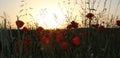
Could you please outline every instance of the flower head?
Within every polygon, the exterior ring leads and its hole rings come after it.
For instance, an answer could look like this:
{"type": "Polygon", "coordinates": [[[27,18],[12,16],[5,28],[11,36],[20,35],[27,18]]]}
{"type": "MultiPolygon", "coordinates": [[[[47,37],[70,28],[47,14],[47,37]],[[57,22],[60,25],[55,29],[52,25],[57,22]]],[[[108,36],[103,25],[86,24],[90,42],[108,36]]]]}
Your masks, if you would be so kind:
{"type": "Polygon", "coordinates": [[[24,25],[24,22],[20,20],[17,20],[16,23],[17,27],[20,28],[24,25]]]}
{"type": "Polygon", "coordinates": [[[80,43],[80,38],[78,36],[74,37],[71,41],[71,43],[75,46],[80,46],[81,42],[80,43]]]}
{"type": "Polygon", "coordinates": [[[23,27],[22,31],[26,33],[27,32],[30,30],[26,27],[23,27]]]}
{"type": "Polygon", "coordinates": [[[70,25],[67,26],[67,29],[71,29],[72,27],[71,23],[70,25]]]}
{"type": "Polygon", "coordinates": [[[92,27],[97,28],[99,27],[99,24],[93,24],[92,27]]]}
{"type": "Polygon", "coordinates": [[[40,32],[36,31],[35,32],[35,36],[39,37],[40,36],[40,32]]]}
{"type": "Polygon", "coordinates": [[[45,44],[49,44],[50,42],[50,38],[49,34],[45,34],[41,40],[42,43],[45,44]]]}
{"type": "Polygon", "coordinates": [[[40,36],[41,32],[45,31],[44,30],[44,28],[40,27],[38,27],[35,32],[35,34],[38,38],[40,36]]]}
{"type": "Polygon", "coordinates": [[[90,13],[87,13],[86,17],[90,19],[91,21],[93,16],[94,18],[94,14],[90,13]]]}
{"type": "Polygon", "coordinates": [[[70,23],[67,27],[67,29],[78,28],[78,23],[74,21],[72,21],[71,24],[70,23]]]}
{"type": "Polygon", "coordinates": [[[45,34],[41,40],[40,38],[40,41],[45,48],[50,48],[51,40],[49,34],[45,34]]]}
{"type": "Polygon", "coordinates": [[[63,34],[60,33],[55,36],[56,41],[60,43],[61,42],[64,40],[63,34]]]}
{"type": "Polygon", "coordinates": [[[105,29],[106,28],[102,25],[100,25],[98,29],[98,31],[101,31],[105,29]]]}
{"type": "Polygon", "coordinates": [[[36,30],[36,31],[43,32],[44,30],[44,28],[42,27],[38,27],[36,30]]]}
{"type": "Polygon", "coordinates": [[[119,27],[120,25],[120,20],[117,20],[116,23],[119,27]]]}
{"type": "Polygon", "coordinates": [[[71,22],[73,28],[78,28],[78,23],[74,21],[71,22]]]}
{"type": "Polygon", "coordinates": [[[68,47],[68,46],[67,42],[62,42],[60,45],[63,50],[66,51],[67,51],[68,47]]]}
{"type": "Polygon", "coordinates": [[[41,39],[41,42],[44,44],[49,44],[50,41],[49,38],[45,37],[41,39]]]}

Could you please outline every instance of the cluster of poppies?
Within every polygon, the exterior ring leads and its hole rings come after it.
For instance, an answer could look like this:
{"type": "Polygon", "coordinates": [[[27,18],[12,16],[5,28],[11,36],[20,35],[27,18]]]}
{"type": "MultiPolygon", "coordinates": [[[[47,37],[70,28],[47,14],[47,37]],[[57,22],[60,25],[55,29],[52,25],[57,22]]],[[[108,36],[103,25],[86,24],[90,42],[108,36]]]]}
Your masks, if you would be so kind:
{"type": "MultiPolygon", "coordinates": [[[[41,43],[43,47],[48,48],[52,47],[50,46],[54,44],[54,41],[58,43],[63,50],[66,51],[68,50],[68,43],[69,43],[75,46],[80,46],[81,42],[80,41],[80,37],[79,36],[75,36],[71,41],[72,42],[67,42],[64,37],[64,36],[67,32],[65,30],[61,30],[59,31],[53,30],[52,32],[46,33],[44,35],[44,30],[45,32],[44,28],[40,27],[36,28],[36,29],[34,33],[34,34],[38,39],[39,37],[39,42],[41,43]],[[50,36],[54,35],[53,36],[53,37],[50,36]]],[[[26,33],[30,30],[26,27],[23,27],[24,23],[23,21],[19,20],[18,21],[17,19],[16,24],[18,28],[23,28],[21,30],[25,33],[26,33]]],[[[23,40],[23,44],[28,46],[29,44],[30,46],[31,39],[29,37],[25,36],[23,40]]],[[[73,21],[71,23],[72,27],[70,28],[78,28],[78,23],[77,23],[73,21]]],[[[19,50],[19,47],[17,43],[16,45],[16,49],[19,50]]],[[[23,49],[24,50],[25,50],[24,46],[23,49]]]]}
{"type": "MultiPolygon", "coordinates": [[[[52,48],[54,45],[54,43],[58,43],[62,50],[67,51],[69,49],[68,44],[72,44],[73,46],[77,47],[81,45],[81,40],[80,36],[75,36],[69,41],[71,42],[66,41],[65,36],[67,33],[68,32],[64,29],[65,30],[58,30],[60,31],[54,30],[49,31],[51,32],[45,33],[45,32],[44,28],[40,27],[37,27],[34,33],[34,35],[38,38],[38,42],[40,42],[40,43],[43,47],[49,49],[47,48],[52,48]]],[[[23,45],[22,49],[24,53],[26,51],[26,47],[30,45],[32,41],[30,37],[28,36],[24,36],[22,41],[23,45]]],[[[17,27],[22,30],[26,35],[29,30],[30,32],[29,28],[28,28],[22,25],[24,25],[24,22],[20,20],[17,20],[16,23],[17,27]]],[[[74,29],[78,28],[78,23],[74,21],[70,22],[71,23],[67,26],[67,30],[70,29],[74,29]]],[[[100,31],[102,31],[105,27],[99,24],[93,24],[92,27],[100,31]]],[[[92,20],[94,16],[94,14],[90,13],[89,13],[85,16],[89,19],[92,20]]],[[[19,45],[20,41],[18,39],[18,42],[17,40],[15,45],[16,45],[15,49],[16,47],[16,51],[19,51],[19,45]]],[[[120,26],[120,20],[117,20],[116,23],[116,25],[120,26]]],[[[86,33],[85,34],[86,36],[86,33]]]]}
{"type": "MultiPolygon", "coordinates": [[[[87,13],[86,16],[89,20],[93,20],[93,16],[94,17],[96,16],[92,13],[87,13]]],[[[104,27],[104,26],[97,24],[91,26],[94,26],[92,27],[103,29],[104,27]]],[[[117,26],[120,26],[120,20],[117,20],[116,23],[117,26]]]]}
{"type": "Polygon", "coordinates": [[[26,23],[22,22],[24,21],[18,20],[17,19],[16,24],[18,28],[22,28],[23,27],[22,31],[25,32],[25,33],[29,31],[29,29],[28,28],[24,26],[24,27],[22,26],[26,23]]]}

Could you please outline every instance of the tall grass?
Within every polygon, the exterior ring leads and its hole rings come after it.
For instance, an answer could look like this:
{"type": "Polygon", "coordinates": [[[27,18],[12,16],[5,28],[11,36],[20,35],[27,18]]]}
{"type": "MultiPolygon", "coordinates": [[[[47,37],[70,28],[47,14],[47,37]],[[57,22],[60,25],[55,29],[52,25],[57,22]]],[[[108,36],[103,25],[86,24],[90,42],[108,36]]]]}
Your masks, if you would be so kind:
{"type": "Polygon", "coordinates": [[[102,24],[103,21],[107,28],[109,28],[116,27],[115,22],[115,21],[119,19],[119,14],[115,14],[120,11],[118,11],[119,7],[119,3],[120,5],[119,0],[116,4],[118,5],[116,5],[114,10],[112,9],[113,5],[113,0],[73,0],[75,1],[72,0],[65,1],[63,0],[65,2],[60,4],[62,5],[62,4],[65,6],[60,7],[64,9],[64,7],[67,11],[67,14],[64,16],[66,16],[66,20],[69,24],[72,20],[76,19],[76,17],[77,17],[81,17],[77,20],[83,21],[79,23],[83,23],[80,25],[83,25],[83,29],[85,27],[89,27],[90,24],[96,24],[94,23],[102,24]],[[90,22],[92,23],[89,23],[90,19],[89,21],[85,16],[87,13],[91,13],[95,14],[95,18],[90,22]],[[80,11],[78,12],[79,14],[78,15],[74,15],[73,13],[74,13],[74,9],[76,11],[80,11]],[[76,1],[79,1],[77,3],[73,3],[76,1]],[[75,17],[73,17],[72,18],[73,14],[75,17]],[[77,6],[78,9],[76,9],[77,6]],[[81,19],[83,20],[80,20],[81,19]]]}

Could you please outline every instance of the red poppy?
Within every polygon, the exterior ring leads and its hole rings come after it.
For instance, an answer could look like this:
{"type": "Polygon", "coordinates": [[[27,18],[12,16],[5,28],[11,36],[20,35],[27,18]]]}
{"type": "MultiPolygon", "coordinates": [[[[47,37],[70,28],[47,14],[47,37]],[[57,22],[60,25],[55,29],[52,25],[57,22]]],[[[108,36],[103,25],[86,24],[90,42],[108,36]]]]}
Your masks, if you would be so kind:
{"type": "Polygon", "coordinates": [[[60,34],[57,34],[55,38],[58,43],[59,41],[59,43],[63,41],[64,39],[63,34],[59,33],[60,34]]]}
{"type": "Polygon", "coordinates": [[[119,27],[120,25],[120,20],[117,20],[116,23],[119,27]]]}
{"type": "Polygon", "coordinates": [[[49,38],[51,36],[49,34],[45,34],[44,37],[49,38]]]}
{"type": "Polygon", "coordinates": [[[74,21],[71,22],[73,28],[78,28],[78,23],[74,21]]]}
{"type": "Polygon", "coordinates": [[[25,37],[23,41],[23,42],[25,45],[29,45],[31,40],[29,39],[31,38],[25,37]]]}
{"type": "Polygon", "coordinates": [[[39,37],[40,36],[40,32],[36,31],[35,32],[35,36],[39,37]]]}
{"type": "Polygon", "coordinates": [[[51,30],[50,34],[52,35],[56,35],[56,30],[51,30]]]}
{"type": "Polygon", "coordinates": [[[45,34],[41,40],[40,38],[40,41],[45,48],[50,48],[51,41],[49,35],[47,34],[45,34]]]}
{"type": "Polygon", "coordinates": [[[67,29],[78,28],[78,23],[74,21],[72,21],[70,25],[67,26],[67,29]]]}
{"type": "Polygon", "coordinates": [[[72,29],[72,25],[71,24],[67,26],[67,29],[72,29]]]}
{"type": "Polygon", "coordinates": [[[40,27],[39,26],[36,30],[36,31],[43,32],[44,30],[44,28],[40,27]]]}
{"type": "Polygon", "coordinates": [[[51,33],[56,33],[56,30],[51,30],[51,33]]]}
{"type": "Polygon", "coordinates": [[[65,35],[67,32],[64,30],[60,30],[60,34],[61,33],[65,35]]]}
{"type": "Polygon", "coordinates": [[[66,51],[67,51],[68,47],[68,46],[67,42],[62,42],[60,45],[63,50],[66,51]]]}
{"type": "Polygon", "coordinates": [[[97,28],[99,27],[99,24],[93,24],[92,27],[97,28]]]}
{"type": "Polygon", "coordinates": [[[44,36],[41,40],[42,43],[45,44],[49,44],[50,42],[50,41],[49,37],[44,36]]]}
{"type": "Polygon", "coordinates": [[[35,34],[38,38],[40,35],[40,33],[44,31],[44,28],[40,27],[38,27],[35,32],[35,34]]]}
{"type": "Polygon", "coordinates": [[[74,46],[80,46],[81,42],[80,44],[80,38],[77,36],[73,38],[71,42],[74,46]]]}
{"type": "Polygon", "coordinates": [[[86,17],[90,19],[91,21],[93,16],[94,18],[94,14],[90,13],[87,13],[86,17]]]}
{"type": "Polygon", "coordinates": [[[101,25],[100,26],[98,29],[98,31],[101,31],[105,29],[105,27],[101,25]]]}
{"type": "Polygon", "coordinates": [[[26,27],[23,27],[22,31],[26,33],[27,32],[30,30],[26,27]]]}
{"type": "Polygon", "coordinates": [[[16,23],[17,27],[20,28],[24,25],[24,22],[20,20],[17,20],[16,23]]]}

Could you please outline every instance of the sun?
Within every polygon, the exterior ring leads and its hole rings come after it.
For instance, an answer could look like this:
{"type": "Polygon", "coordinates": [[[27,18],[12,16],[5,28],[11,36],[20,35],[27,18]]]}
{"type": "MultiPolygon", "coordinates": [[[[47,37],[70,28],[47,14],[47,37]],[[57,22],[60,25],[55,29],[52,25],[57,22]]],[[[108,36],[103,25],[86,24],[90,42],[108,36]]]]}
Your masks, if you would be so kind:
{"type": "Polygon", "coordinates": [[[36,24],[37,22],[39,26],[41,26],[46,29],[51,29],[62,28],[65,21],[64,19],[65,19],[64,13],[58,8],[47,8],[41,11],[37,11],[34,16],[33,16],[36,22],[36,24]]]}

